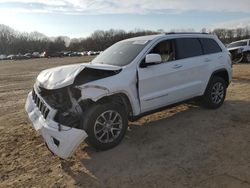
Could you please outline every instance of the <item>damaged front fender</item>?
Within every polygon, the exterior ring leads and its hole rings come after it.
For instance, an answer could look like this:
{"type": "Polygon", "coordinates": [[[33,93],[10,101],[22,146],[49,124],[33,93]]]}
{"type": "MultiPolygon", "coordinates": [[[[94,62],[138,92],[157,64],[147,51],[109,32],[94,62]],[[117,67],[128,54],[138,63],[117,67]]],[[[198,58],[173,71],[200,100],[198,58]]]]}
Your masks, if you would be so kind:
{"type": "Polygon", "coordinates": [[[101,98],[105,96],[108,96],[109,94],[109,90],[106,88],[101,86],[93,85],[88,85],[84,86],[80,86],[76,87],[80,90],[81,90],[81,100],[90,99],[95,102],[101,98]]]}

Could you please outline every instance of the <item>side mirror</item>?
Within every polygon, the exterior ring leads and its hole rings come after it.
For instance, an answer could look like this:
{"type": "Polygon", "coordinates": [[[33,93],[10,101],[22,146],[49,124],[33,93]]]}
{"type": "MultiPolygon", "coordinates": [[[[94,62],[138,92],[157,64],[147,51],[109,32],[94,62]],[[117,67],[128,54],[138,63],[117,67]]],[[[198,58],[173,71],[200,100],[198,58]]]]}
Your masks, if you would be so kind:
{"type": "Polygon", "coordinates": [[[151,64],[157,64],[162,62],[162,59],[160,55],[158,54],[152,54],[154,53],[146,55],[145,63],[150,65],[151,64]]]}

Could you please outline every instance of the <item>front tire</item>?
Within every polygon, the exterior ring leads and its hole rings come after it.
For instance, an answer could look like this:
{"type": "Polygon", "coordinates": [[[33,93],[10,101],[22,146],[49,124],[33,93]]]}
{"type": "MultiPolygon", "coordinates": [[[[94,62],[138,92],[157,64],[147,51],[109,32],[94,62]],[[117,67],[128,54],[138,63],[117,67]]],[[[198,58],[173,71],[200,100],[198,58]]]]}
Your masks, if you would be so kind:
{"type": "Polygon", "coordinates": [[[210,81],[203,96],[202,97],[202,105],[207,108],[211,109],[215,109],[220,107],[223,103],[225,99],[226,95],[226,84],[224,79],[220,77],[212,77],[210,81]]]}
{"type": "Polygon", "coordinates": [[[123,138],[126,132],[128,124],[128,122],[125,110],[123,109],[121,105],[110,103],[105,103],[103,104],[94,104],[88,111],[84,119],[84,125],[82,126],[86,127],[86,131],[88,135],[86,142],[93,147],[98,150],[107,150],[112,148],[119,144],[123,138]]]}

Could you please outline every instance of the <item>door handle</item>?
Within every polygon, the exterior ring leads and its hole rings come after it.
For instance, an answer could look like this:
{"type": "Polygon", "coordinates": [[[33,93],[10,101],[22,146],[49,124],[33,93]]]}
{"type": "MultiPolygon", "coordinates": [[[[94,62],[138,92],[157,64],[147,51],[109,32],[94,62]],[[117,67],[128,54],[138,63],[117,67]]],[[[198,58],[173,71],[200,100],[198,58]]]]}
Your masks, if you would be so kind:
{"type": "Polygon", "coordinates": [[[203,61],[207,62],[211,62],[212,60],[208,58],[207,58],[203,61]]]}
{"type": "Polygon", "coordinates": [[[184,65],[178,64],[176,64],[171,68],[176,69],[180,68],[184,65]]]}

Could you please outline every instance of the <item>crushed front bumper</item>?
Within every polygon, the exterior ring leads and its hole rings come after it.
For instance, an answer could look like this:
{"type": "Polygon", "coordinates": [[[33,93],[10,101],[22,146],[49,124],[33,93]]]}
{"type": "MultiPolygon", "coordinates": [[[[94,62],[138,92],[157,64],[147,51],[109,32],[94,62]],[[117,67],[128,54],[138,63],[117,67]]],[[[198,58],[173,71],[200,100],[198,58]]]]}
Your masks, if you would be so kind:
{"type": "MultiPolygon", "coordinates": [[[[33,99],[31,91],[28,95],[27,100],[25,106],[25,108],[32,123],[34,128],[42,135],[50,151],[57,155],[61,158],[65,159],[71,156],[79,145],[82,142],[86,139],[87,135],[87,133],[83,130],[69,127],[62,125],[60,125],[60,129],[57,127],[59,126],[57,122],[53,121],[53,117],[57,111],[52,109],[47,105],[45,101],[38,101],[41,102],[49,108],[49,114],[46,115],[46,119],[44,116],[37,105],[33,99]]],[[[42,100],[41,97],[40,100],[42,100]]]]}

